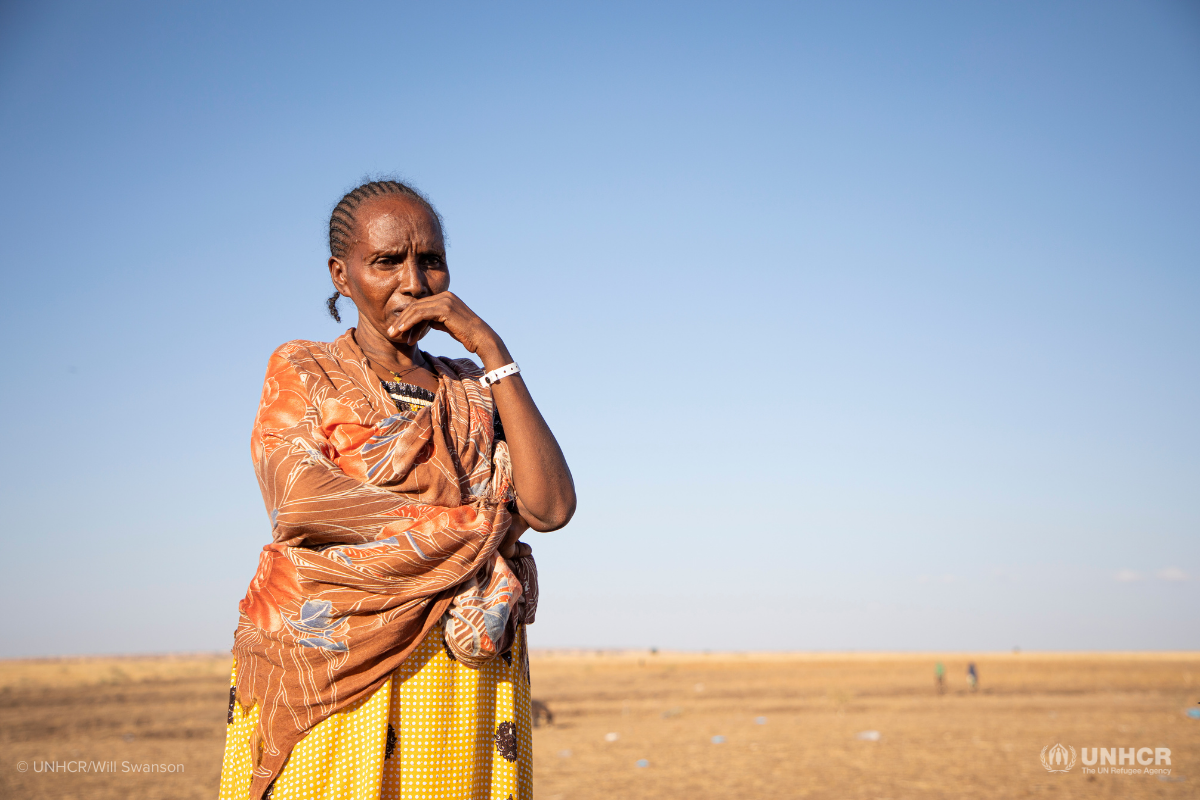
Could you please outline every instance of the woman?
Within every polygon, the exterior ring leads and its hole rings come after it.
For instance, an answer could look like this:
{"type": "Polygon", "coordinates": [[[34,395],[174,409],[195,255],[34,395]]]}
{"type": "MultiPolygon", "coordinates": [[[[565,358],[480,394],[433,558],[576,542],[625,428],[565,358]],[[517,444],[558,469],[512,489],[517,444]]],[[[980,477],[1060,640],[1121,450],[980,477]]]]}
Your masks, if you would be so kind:
{"type": "Polygon", "coordinates": [[[576,502],[571,475],[557,442],[541,416],[500,336],[450,291],[441,219],[426,198],[398,181],[366,182],[343,197],[330,220],[331,314],[338,320],[337,300],[348,296],[357,308],[359,324],[331,343],[290,341],[272,354],[252,438],[252,456],[273,528],[240,611],[220,798],[239,798],[531,798],[529,679],[524,625],[534,619],[537,577],[529,547],[518,539],[527,528],[548,532],[568,524],[576,502]],[[448,333],[483,362],[432,357],[416,345],[431,328],[448,333]]]}

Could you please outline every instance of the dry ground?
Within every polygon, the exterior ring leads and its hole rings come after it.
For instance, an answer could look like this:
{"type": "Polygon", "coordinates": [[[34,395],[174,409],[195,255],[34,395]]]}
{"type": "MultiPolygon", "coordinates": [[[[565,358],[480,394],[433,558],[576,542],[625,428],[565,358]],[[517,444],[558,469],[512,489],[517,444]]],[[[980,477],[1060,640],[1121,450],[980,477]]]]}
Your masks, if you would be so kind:
{"type": "MultiPolygon", "coordinates": [[[[590,798],[1083,798],[1200,797],[1200,721],[1185,715],[1200,699],[1200,654],[765,655],[542,652],[533,661],[534,696],[550,705],[556,722],[534,731],[537,800],[586,800],[590,798]],[[1075,747],[1170,747],[1171,775],[1085,775],[1081,763],[1065,774],[1047,773],[1038,753],[1056,742],[1075,747]],[[980,692],[968,693],[964,679],[967,660],[975,660],[982,678],[980,692]],[[934,692],[933,665],[939,659],[947,666],[947,692],[934,692]],[[878,742],[856,738],[863,731],[879,731],[878,742]]],[[[0,661],[0,798],[214,798],[223,743],[229,661],[224,656],[192,656],[0,661]],[[80,761],[116,761],[117,773],[38,773],[38,763],[80,761]],[[121,763],[183,764],[183,773],[140,775],[120,772],[121,763]]]]}

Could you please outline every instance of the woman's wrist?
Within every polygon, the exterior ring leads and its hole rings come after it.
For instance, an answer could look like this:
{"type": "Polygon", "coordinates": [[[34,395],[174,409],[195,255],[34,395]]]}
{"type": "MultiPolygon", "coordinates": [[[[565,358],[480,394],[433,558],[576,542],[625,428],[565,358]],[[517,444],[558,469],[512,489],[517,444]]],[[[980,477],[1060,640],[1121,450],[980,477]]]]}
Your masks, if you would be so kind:
{"type": "Polygon", "coordinates": [[[485,371],[491,371],[511,363],[513,359],[506,346],[499,336],[494,336],[476,351],[476,355],[481,359],[485,371]]]}

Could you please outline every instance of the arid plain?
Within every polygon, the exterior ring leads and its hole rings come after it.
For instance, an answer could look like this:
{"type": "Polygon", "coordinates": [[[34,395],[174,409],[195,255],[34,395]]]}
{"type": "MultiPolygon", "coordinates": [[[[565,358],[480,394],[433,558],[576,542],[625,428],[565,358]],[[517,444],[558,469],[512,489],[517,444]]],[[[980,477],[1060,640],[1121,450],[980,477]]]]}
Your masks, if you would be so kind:
{"type": "MultiPolygon", "coordinates": [[[[704,654],[554,651],[537,653],[533,660],[534,697],[548,704],[555,721],[534,731],[536,797],[540,800],[589,800],[593,798],[1147,798],[1200,797],[1200,720],[1187,715],[1200,702],[1200,653],[1074,654],[704,654]],[[1085,774],[1083,748],[1170,748],[1170,774],[1085,774]],[[1041,750],[1061,742],[1082,756],[1068,772],[1052,773],[1042,766],[1041,750]],[[977,664],[980,686],[972,693],[965,680],[968,662],[977,664]],[[945,693],[935,689],[934,664],[946,665],[945,693]]],[[[215,655],[0,661],[0,798],[215,798],[224,736],[229,660],[215,655]],[[116,773],[45,772],[44,764],[114,761],[116,773]],[[183,771],[145,774],[121,771],[123,763],[183,765],[183,771]]]]}

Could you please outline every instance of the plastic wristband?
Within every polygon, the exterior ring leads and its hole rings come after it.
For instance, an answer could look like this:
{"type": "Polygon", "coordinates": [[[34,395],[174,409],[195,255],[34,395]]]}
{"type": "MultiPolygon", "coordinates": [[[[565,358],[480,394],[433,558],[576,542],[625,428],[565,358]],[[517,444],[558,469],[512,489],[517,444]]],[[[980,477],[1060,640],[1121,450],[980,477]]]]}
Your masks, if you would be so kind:
{"type": "Polygon", "coordinates": [[[480,378],[480,382],[483,387],[488,387],[497,383],[506,377],[520,373],[520,368],[516,362],[512,362],[506,365],[487,373],[480,378]]]}

